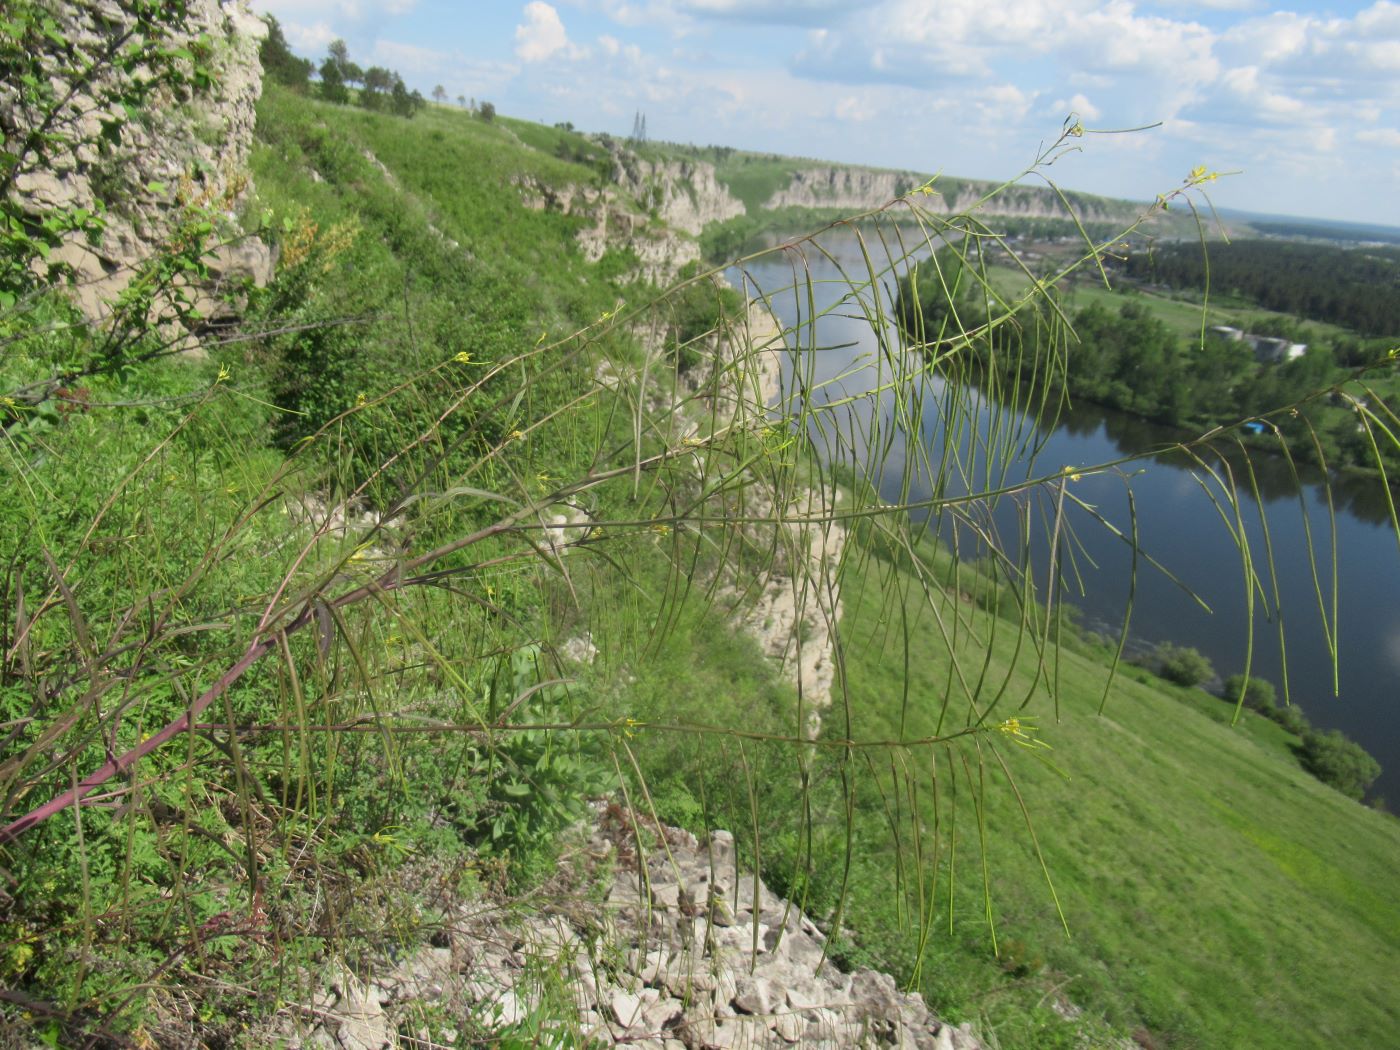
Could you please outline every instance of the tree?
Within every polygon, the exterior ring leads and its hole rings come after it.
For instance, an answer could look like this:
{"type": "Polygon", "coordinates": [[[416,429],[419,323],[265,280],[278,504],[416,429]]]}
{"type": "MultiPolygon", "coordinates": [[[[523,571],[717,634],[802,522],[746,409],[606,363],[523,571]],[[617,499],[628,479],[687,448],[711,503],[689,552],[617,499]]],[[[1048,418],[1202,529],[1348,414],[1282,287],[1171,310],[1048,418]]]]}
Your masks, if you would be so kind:
{"type": "Polygon", "coordinates": [[[297,56],[292,53],[277,19],[268,14],[265,18],[268,30],[259,48],[259,56],[264,73],[278,83],[297,91],[305,91],[314,67],[311,61],[297,56]]]}
{"type": "Polygon", "coordinates": [[[446,102],[448,96],[444,87],[440,83],[432,89],[432,96],[435,102],[442,104],[446,102]]]}
{"type": "Polygon", "coordinates": [[[342,105],[349,102],[349,92],[345,86],[341,68],[333,57],[327,57],[323,62],[319,70],[320,86],[320,96],[326,101],[342,105]]]}
{"type": "Polygon", "coordinates": [[[477,114],[481,120],[489,123],[495,120],[496,113],[495,105],[488,101],[482,101],[477,108],[477,114]]]}
{"type": "Polygon", "coordinates": [[[456,99],[459,107],[466,108],[466,99],[464,95],[459,94],[456,99]]]}
{"type": "Polygon", "coordinates": [[[365,70],[359,99],[361,106],[370,110],[382,110],[398,76],[391,71],[382,67],[373,66],[365,70]]]}
{"type": "Polygon", "coordinates": [[[344,39],[335,39],[328,47],[329,58],[340,68],[343,76],[344,71],[349,64],[348,47],[344,39]]]}

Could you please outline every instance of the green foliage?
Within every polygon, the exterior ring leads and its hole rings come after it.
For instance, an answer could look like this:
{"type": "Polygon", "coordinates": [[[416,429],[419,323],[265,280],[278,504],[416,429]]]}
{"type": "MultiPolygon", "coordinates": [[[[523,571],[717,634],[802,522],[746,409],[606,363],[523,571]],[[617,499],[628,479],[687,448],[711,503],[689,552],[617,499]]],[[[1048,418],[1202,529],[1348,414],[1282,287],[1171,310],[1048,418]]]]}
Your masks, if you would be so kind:
{"type": "Polygon", "coordinates": [[[1326,731],[1311,731],[1304,736],[1299,756],[1305,768],[1320,780],[1352,799],[1361,800],[1370,786],[1382,772],[1378,762],[1358,744],[1345,737],[1339,730],[1326,731]]]}
{"type": "Polygon", "coordinates": [[[1180,646],[1167,641],[1158,645],[1154,653],[1154,658],[1159,674],[1173,683],[1188,687],[1199,686],[1215,676],[1215,672],[1208,658],[1197,650],[1188,646],[1180,646]]]}
{"type": "Polygon", "coordinates": [[[539,647],[529,646],[518,651],[493,674],[485,699],[487,719],[496,724],[502,712],[511,712],[511,722],[531,728],[507,728],[493,748],[478,760],[481,777],[487,785],[483,802],[472,811],[469,840],[512,861],[516,877],[528,883],[549,872],[561,834],[588,814],[588,800],[602,797],[615,787],[615,777],[596,738],[581,737],[566,730],[588,706],[577,692],[549,679],[539,647]]]}
{"type": "Polygon", "coordinates": [[[730,286],[716,275],[703,274],[699,263],[690,263],[680,272],[678,289],[669,294],[665,302],[665,309],[670,321],[670,333],[667,346],[681,372],[689,372],[703,362],[712,358],[715,341],[723,335],[742,313],[742,297],[730,286]]]}
{"type": "Polygon", "coordinates": [[[264,73],[282,86],[301,93],[306,90],[314,65],[310,60],[298,57],[291,50],[279,22],[274,16],[267,14],[262,17],[267,25],[267,33],[260,45],[259,56],[264,73]]]}
{"type": "Polygon", "coordinates": [[[1400,305],[1393,291],[1400,268],[1400,249],[1385,247],[1352,248],[1288,241],[1239,239],[1210,246],[1208,263],[1198,244],[1168,243],[1148,253],[1133,253],[1126,262],[1127,272],[1137,278],[1164,283],[1174,288],[1199,289],[1206,287],[1206,268],[1208,264],[1212,294],[1241,296],[1258,305],[1300,317],[1339,323],[1366,335],[1391,336],[1400,334],[1400,305]]]}
{"type": "Polygon", "coordinates": [[[1251,709],[1271,716],[1278,708],[1277,694],[1274,685],[1266,679],[1234,673],[1225,679],[1222,689],[1222,697],[1229,702],[1237,702],[1242,696],[1244,705],[1251,709]]]}
{"type": "Polygon", "coordinates": [[[328,57],[323,61],[319,71],[319,94],[321,98],[330,103],[343,105],[349,103],[349,92],[345,84],[340,64],[332,57],[328,57]]]}

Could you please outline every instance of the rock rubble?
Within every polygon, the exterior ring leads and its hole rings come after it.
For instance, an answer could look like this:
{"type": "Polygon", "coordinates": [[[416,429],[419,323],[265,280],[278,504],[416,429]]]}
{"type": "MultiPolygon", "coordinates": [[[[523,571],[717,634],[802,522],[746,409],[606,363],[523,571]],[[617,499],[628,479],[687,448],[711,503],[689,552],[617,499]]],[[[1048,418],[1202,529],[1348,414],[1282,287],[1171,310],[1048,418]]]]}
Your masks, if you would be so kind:
{"type": "Polygon", "coordinates": [[[524,1024],[545,1038],[538,1045],[565,1045],[566,1036],[586,1045],[610,1045],[659,1050],[728,1050],[734,1048],[894,1047],[923,1050],[981,1050],[969,1027],[953,1027],[934,1016],[919,996],[902,992],[890,975],[866,969],[844,972],[825,956],[825,936],[807,915],[739,866],[733,835],[715,830],[705,843],[674,827],[638,828],[617,805],[601,808],[583,853],[588,863],[551,889],[541,911],[513,916],[484,901],[461,905],[447,916],[437,941],[362,980],[343,968],[330,972],[309,1007],[285,1019],[275,1036],[289,1046],[323,1050],[374,1050],[438,1046],[465,1031],[499,1032],[524,1024]],[[430,1005],[451,1019],[446,1030],[425,1028],[423,1008],[430,1005]]]}

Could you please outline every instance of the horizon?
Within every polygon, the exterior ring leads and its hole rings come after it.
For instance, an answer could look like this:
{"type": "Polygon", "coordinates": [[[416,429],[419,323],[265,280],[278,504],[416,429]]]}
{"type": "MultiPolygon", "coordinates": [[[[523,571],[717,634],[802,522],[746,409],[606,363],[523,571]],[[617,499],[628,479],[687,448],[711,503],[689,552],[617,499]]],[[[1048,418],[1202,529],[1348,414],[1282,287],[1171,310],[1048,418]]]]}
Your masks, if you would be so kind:
{"type": "Polygon", "coordinates": [[[1274,11],[1253,0],[950,0],[874,0],[854,7],[836,0],[517,0],[467,9],[433,0],[253,0],[254,11],[276,16],[295,52],[320,63],[331,40],[344,39],[358,65],[385,65],[426,96],[440,83],[450,97],[490,101],[505,115],[625,138],[637,113],[645,114],[654,140],[1001,181],[1020,171],[1075,118],[1088,132],[1046,173],[1065,189],[1140,202],[1176,188],[1198,165],[1223,175],[1208,191],[1216,207],[1265,215],[1400,228],[1400,3],[1380,0],[1343,16],[1317,0],[1274,11]],[[1310,204],[1299,208],[1300,184],[1310,204]]]}

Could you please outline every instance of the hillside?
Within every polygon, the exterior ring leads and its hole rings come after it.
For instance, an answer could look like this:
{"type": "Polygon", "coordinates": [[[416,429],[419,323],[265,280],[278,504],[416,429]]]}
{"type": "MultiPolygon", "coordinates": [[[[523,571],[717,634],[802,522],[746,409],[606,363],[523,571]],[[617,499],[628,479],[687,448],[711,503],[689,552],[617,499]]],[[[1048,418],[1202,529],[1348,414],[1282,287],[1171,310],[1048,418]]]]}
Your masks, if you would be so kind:
{"type": "MultiPolygon", "coordinates": [[[[863,445],[859,423],[790,398],[807,365],[773,351],[804,343],[701,267],[701,238],[770,205],[783,222],[814,209],[878,208],[919,186],[898,174],[630,150],[565,130],[432,105],[409,117],[323,101],[265,83],[241,192],[170,204],[194,241],[140,263],[114,328],[84,321],[63,278],[29,287],[0,312],[7,485],[4,538],[0,1046],[69,1045],[398,1045],[737,1045],[759,1017],[785,1044],[840,1037],[940,1047],[1383,1045],[1400,1021],[1385,981],[1400,965],[1400,914],[1385,891],[1400,860],[1400,824],[1301,773],[1283,730],[1134,668],[1118,667],[1103,715],[1113,649],[1064,625],[1015,565],[963,564],[923,529],[929,512],[977,520],[979,501],[1066,491],[1062,474],[971,498],[883,503],[807,439],[822,428],[863,445]],[[659,962],[628,960],[600,907],[632,885],[630,929],[695,938],[717,962],[710,1027],[680,1019],[682,992],[654,1027],[622,1021],[618,995],[658,1005],[659,962]],[[787,928],[828,986],[882,1000],[860,1028],[840,1028],[791,973],[778,1010],[739,971],[787,928]],[[218,286],[218,314],[191,309],[185,289],[206,286],[205,237],[269,245],[267,280],[218,286]],[[697,839],[728,828],[736,874],[713,899],[692,899],[652,870],[704,874],[697,839]],[[367,991],[423,957],[438,969],[401,980],[394,1031],[367,991]],[[155,324],[138,294],[152,271],[174,307],[155,324]],[[589,981],[609,991],[608,1014],[574,998],[589,981]],[[925,998],[915,1009],[878,970],[925,998]],[[789,418],[766,410],[781,387],[789,418]],[[509,970],[517,986],[482,990],[509,970]]],[[[906,409],[924,369],[916,355],[890,354],[887,392],[906,409]]],[[[1053,218],[1043,190],[1013,191],[983,214],[1053,218]]],[[[939,209],[981,198],[985,188],[948,179],[939,209]]],[[[1096,222],[1133,221],[1125,205],[1083,200],[1096,222]]]]}

